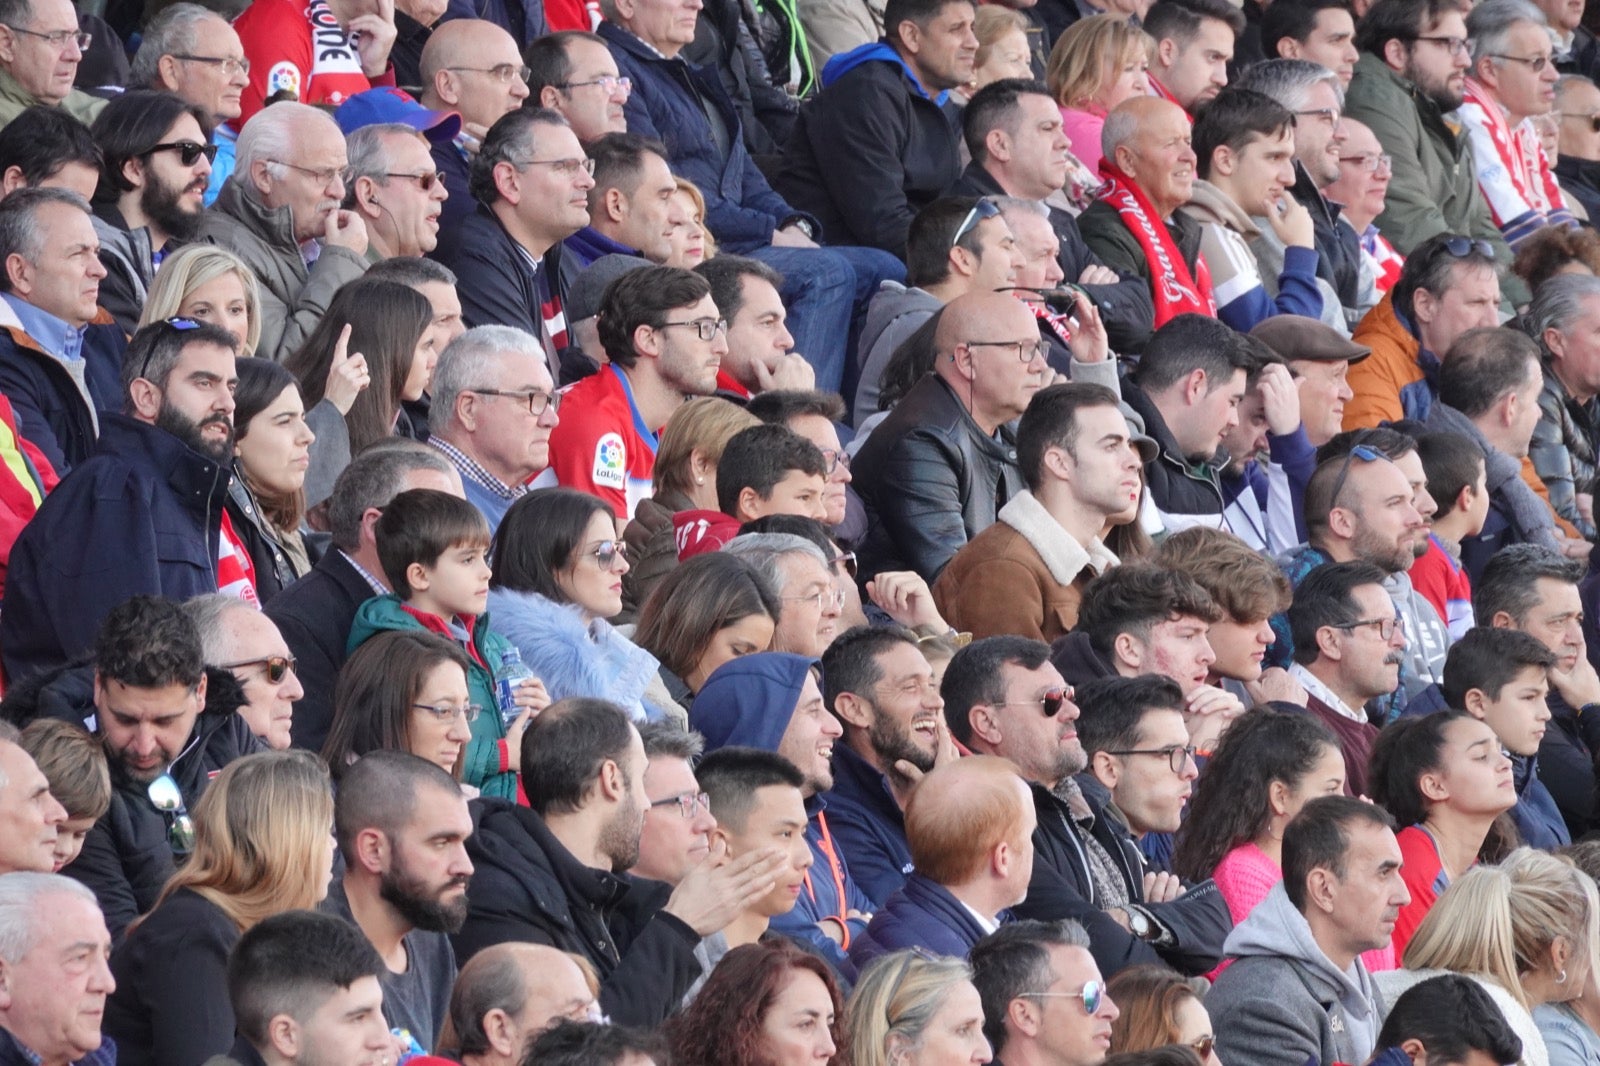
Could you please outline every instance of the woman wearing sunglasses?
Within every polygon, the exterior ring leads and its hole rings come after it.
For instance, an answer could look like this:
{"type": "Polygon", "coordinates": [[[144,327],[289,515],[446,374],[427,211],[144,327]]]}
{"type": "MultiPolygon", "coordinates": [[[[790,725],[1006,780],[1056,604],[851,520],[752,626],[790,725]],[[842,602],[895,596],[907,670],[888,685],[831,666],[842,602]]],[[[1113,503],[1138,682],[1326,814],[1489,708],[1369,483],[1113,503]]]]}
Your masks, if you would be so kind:
{"type": "Polygon", "coordinates": [[[314,908],[325,897],[331,876],[334,844],[330,831],[334,807],[327,772],[315,755],[300,750],[250,754],[230,763],[210,785],[193,811],[194,848],[184,866],[167,882],[150,913],[132,925],[110,962],[118,987],[106,1003],[103,1030],[118,1042],[118,1062],[144,1066],[193,1066],[229,1051],[235,1039],[235,1020],[227,992],[226,957],[242,934],[265,918],[285,911],[314,908]]]}
{"type": "Polygon", "coordinates": [[[850,1056],[854,1066],[972,1066],[992,1062],[992,1049],[983,1032],[985,1018],[979,993],[972,983],[970,966],[961,959],[935,956],[916,949],[883,955],[865,970],[855,987],[849,1007],[850,1056]]]}
{"type": "MultiPolygon", "coordinates": [[[[362,279],[339,288],[326,311],[301,347],[283,362],[299,380],[305,405],[313,408],[326,397],[342,411],[347,438],[321,433],[312,454],[314,464],[328,464],[334,476],[369,444],[397,435],[416,438],[417,434],[401,404],[420,400],[428,386],[438,356],[432,306],[419,292],[396,282],[362,279]]],[[[308,506],[316,506],[333,485],[319,476],[308,494],[308,506]]]]}
{"type": "Polygon", "coordinates": [[[1209,1016],[1202,1002],[1203,981],[1184,977],[1165,967],[1141,965],[1120,970],[1105,989],[1121,1012],[1112,1025],[1112,1048],[1118,1053],[1147,1051],[1174,1044],[1192,1049],[1206,1066],[1223,1066],[1215,1051],[1215,1033],[1209,1016]]]}
{"type": "Polygon", "coordinates": [[[844,1005],[834,973],[820,957],[802,950],[786,939],[776,938],[734,948],[722,958],[688,1009],[668,1020],[665,1030],[675,1061],[706,1066],[840,1066],[848,1061],[844,1005]]]}
{"type": "MultiPolygon", "coordinates": [[[[334,715],[321,753],[336,783],[357,759],[375,750],[401,750],[434,763],[460,781],[472,724],[481,713],[499,713],[471,702],[468,678],[471,662],[460,646],[428,631],[405,629],[380,633],[360,644],[340,671],[334,694],[334,715]]],[[[479,790],[464,784],[462,789],[475,797],[479,790]]]]}
{"type": "Polygon", "coordinates": [[[236,361],[238,373],[234,418],[234,477],[229,487],[229,514],[235,530],[246,546],[253,566],[257,593],[263,603],[312,568],[300,530],[306,513],[304,491],[314,434],[308,424],[298,382],[284,366],[260,358],[241,358],[236,361]]]}
{"type": "Polygon", "coordinates": [[[577,696],[606,699],[627,709],[634,718],[655,720],[668,715],[681,721],[687,717],[660,684],[657,661],[607,622],[622,610],[622,579],[630,565],[610,505],[596,497],[570,488],[536,489],[511,505],[494,538],[488,606],[496,630],[517,648],[526,667],[544,683],[552,701],[577,696]]]}

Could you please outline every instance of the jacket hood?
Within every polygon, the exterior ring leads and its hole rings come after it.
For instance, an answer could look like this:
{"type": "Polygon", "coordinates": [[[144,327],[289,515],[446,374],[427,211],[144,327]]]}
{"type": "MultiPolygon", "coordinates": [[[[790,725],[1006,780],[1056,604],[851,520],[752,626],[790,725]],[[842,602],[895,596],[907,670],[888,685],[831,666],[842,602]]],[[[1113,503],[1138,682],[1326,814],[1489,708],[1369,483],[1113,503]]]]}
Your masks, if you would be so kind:
{"type": "MultiPolygon", "coordinates": [[[[826,88],[849,72],[868,63],[877,62],[889,63],[898,67],[914,92],[925,98],[930,98],[916,76],[898,53],[883,40],[863,45],[835,56],[826,63],[822,71],[821,84],[826,88]]],[[[937,97],[932,97],[933,102],[943,107],[949,92],[940,92],[937,97]]]]}
{"type": "Polygon", "coordinates": [[[1338,970],[1318,945],[1305,918],[1288,899],[1281,880],[1257,907],[1228,935],[1224,947],[1225,954],[1234,957],[1268,956],[1288,959],[1302,964],[1308,971],[1318,994],[1336,996],[1348,1015],[1376,1027],[1377,1019],[1373,1017],[1375,992],[1369,975],[1358,959],[1353,968],[1356,975],[1338,970]]]}
{"type": "Polygon", "coordinates": [[[1086,632],[1074,631],[1057,638],[1051,646],[1050,661],[1070,684],[1077,685],[1096,679],[1116,676],[1116,671],[1092,645],[1086,632]]]}
{"type": "Polygon", "coordinates": [[[1223,226],[1238,233],[1247,240],[1254,239],[1261,232],[1244,210],[1219,188],[1203,179],[1196,178],[1193,183],[1191,200],[1183,206],[1183,210],[1198,221],[1223,226]]]}
{"type": "Polygon", "coordinates": [[[789,653],[760,653],[732,660],[713,672],[695,698],[689,714],[692,727],[703,735],[707,752],[730,746],[747,746],[775,752],[792,716],[808,673],[817,664],[815,659],[789,653]]]}

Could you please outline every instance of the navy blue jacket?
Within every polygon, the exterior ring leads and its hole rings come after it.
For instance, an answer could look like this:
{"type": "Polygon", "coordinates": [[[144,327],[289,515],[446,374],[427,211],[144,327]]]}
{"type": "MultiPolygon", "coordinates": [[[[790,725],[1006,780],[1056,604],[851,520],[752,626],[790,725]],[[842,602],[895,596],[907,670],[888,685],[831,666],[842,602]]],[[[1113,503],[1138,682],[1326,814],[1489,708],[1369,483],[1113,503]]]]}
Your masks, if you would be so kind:
{"type": "Polygon", "coordinates": [[[340,669],[347,658],[346,648],[354,619],[360,605],[375,594],[372,588],[337,548],[332,546],[308,574],[282,591],[265,606],[265,613],[277,626],[297,664],[296,671],[306,694],[295,704],[291,726],[292,743],[297,748],[320,752],[333,718],[333,691],[340,669]]]}
{"type": "Polygon", "coordinates": [[[456,243],[456,229],[462,222],[473,215],[478,204],[469,191],[470,163],[463,151],[452,141],[442,143],[430,142],[430,154],[439,172],[444,175],[444,183],[449,195],[441,206],[438,239],[435,251],[428,256],[441,262],[447,262],[446,255],[454,250],[456,243]]]}
{"type": "MultiPolygon", "coordinates": [[[[61,477],[94,454],[96,437],[92,416],[68,370],[19,327],[0,328],[0,391],[9,399],[16,413],[19,433],[40,448],[61,477]]],[[[121,411],[123,399],[120,375],[127,340],[120,327],[102,310],[102,319],[88,325],[81,352],[85,362],[87,388],[98,412],[121,411]]]]}
{"type": "Polygon", "coordinates": [[[1543,850],[1550,850],[1570,844],[1572,839],[1561,813],[1549,791],[1538,778],[1536,757],[1512,756],[1514,778],[1518,799],[1510,814],[1525,845],[1543,850]]]}
{"type": "Polygon", "coordinates": [[[536,39],[549,35],[550,31],[542,0],[450,0],[441,21],[447,21],[460,18],[486,20],[506,30],[516,42],[520,54],[536,39]]]}
{"type": "Polygon", "coordinates": [[[939,955],[965,958],[970,950],[986,933],[972,913],[945,888],[919,874],[913,873],[906,880],[905,884],[891,895],[869,924],[866,934],[855,941],[850,950],[850,961],[858,973],[878,956],[906,948],[922,948],[939,955]]]}
{"type": "Polygon", "coordinates": [[[103,412],[98,451],[62,481],[19,535],[11,553],[0,620],[0,642],[7,674],[13,681],[63,664],[90,647],[110,610],[136,594],[151,594],[181,600],[216,591],[221,517],[228,499],[229,470],[165,431],[123,415],[103,412]]]}
{"type": "Polygon", "coordinates": [[[834,787],[827,795],[833,832],[854,879],[876,906],[881,906],[903,883],[914,867],[905,834],[903,814],[891,792],[886,777],[844,743],[835,744],[833,757],[834,787]]]}
{"type": "Polygon", "coordinates": [[[631,78],[634,90],[625,105],[628,132],[661,141],[666,147],[674,173],[696,184],[706,199],[706,224],[721,247],[739,254],[770,243],[773,232],[800,214],[772,189],[746,149],[739,115],[716,74],[677,58],[667,60],[629,32],[606,21],[597,32],[605,39],[622,75],[631,78]],[[728,152],[720,153],[700,99],[716,109],[728,131],[728,152]]]}

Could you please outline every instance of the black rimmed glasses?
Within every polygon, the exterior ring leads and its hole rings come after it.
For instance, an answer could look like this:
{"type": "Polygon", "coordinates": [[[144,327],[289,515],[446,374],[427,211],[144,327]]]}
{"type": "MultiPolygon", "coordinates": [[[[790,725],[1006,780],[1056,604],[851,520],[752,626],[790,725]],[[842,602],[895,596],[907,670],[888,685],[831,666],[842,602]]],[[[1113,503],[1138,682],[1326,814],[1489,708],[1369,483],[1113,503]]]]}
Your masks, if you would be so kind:
{"type": "Polygon", "coordinates": [[[509,84],[514,77],[519,78],[525,84],[529,82],[531,77],[531,68],[525,65],[506,63],[502,63],[488,68],[466,67],[457,66],[444,68],[453,72],[474,72],[487,74],[495,80],[504,84],[509,84]]]}
{"type": "Polygon", "coordinates": [[[45,40],[53,49],[64,51],[69,43],[75,44],[79,52],[87,52],[93,40],[92,34],[81,30],[63,30],[47,32],[36,31],[21,27],[5,24],[13,32],[45,40]]]}
{"type": "Polygon", "coordinates": [[[719,331],[726,335],[729,327],[726,319],[701,318],[687,321],[663,322],[659,328],[680,327],[686,327],[694,329],[697,336],[703,342],[710,342],[719,331]]]}
{"type": "Polygon", "coordinates": [[[1068,689],[1060,688],[1049,690],[1035,698],[1023,700],[1010,700],[999,702],[999,706],[1021,705],[1026,706],[1041,706],[1045,718],[1053,718],[1057,716],[1069,697],[1068,689]]]}
{"type": "Polygon", "coordinates": [[[1020,993],[1017,998],[1067,998],[1080,1002],[1087,1015],[1094,1016],[1099,1010],[1105,998],[1105,984],[1099,981],[1089,981],[1077,991],[1069,992],[1051,992],[1045,991],[1020,993]]]}
{"type": "Polygon", "coordinates": [[[821,453],[823,457],[826,474],[831,476],[840,466],[847,470],[851,467],[851,460],[848,454],[843,450],[821,449],[821,453]]]}
{"type": "Polygon", "coordinates": [[[520,390],[504,390],[488,388],[468,388],[461,391],[482,395],[504,397],[519,400],[525,403],[530,414],[536,416],[541,415],[548,408],[559,410],[561,397],[559,393],[553,393],[538,389],[520,390]]]}
{"type": "Polygon", "coordinates": [[[180,788],[169,772],[164,772],[147,786],[147,796],[153,807],[163,815],[167,822],[169,845],[176,854],[187,855],[193,850],[196,840],[196,830],[193,820],[187,811],[180,788]]]}
{"type": "Polygon", "coordinates": [[[1452,57],[1462,55],[1468,48],[1468,39],[1461,37],[1429,35],[1417,35],[1409,38],[1414,41],[1432,43],[1443,47],[1452,57]]]}
{"type": "Polygon", "coordinates": [[[604,75],[586,81],[561,83],[554,87],[566,91],[583,87],[600,86],[607,95],[620,91],[625,94],[630,94],[632,86],[631,79],[625,76],[617,76],[604,75]]]}
{"type": "Polygon", "coordinates": [[[704,792],[686,792],[654,801],[649,804],[651,809],[668,807],[676,805],[682,818],[686,820],[692,820],[700,810],[710,812],[710,796],[704,792]]]}
{"type": "Polygon", "coordinates": [[[179,153],[181,165],[188,167],[193,166],[202,155],[209,162],[213,162],[218,151],[218,145],[185,140],[181,141],[160,143],[148,149],[145,155],[168,151],[173,151],[179,153]]]}
{"type": "Polygon", "coordinates": [[[416,181],[423,192],[430,192],[436,184],[444,182],[444,173],[437,171],[430,171],[421,173],[383,172],[382,176],[386,178],[405,179],[416,181]]]}
{"type": "Polygon", "coordinates": [[[1387,642],[1392,640],[1396,631],[1401,625],[1401,620],[1397,617],[1378,619],[1364,619],[1347,623],[1334,624],[1330,627],[1346,631],[1352,631],[1362,628],[1370,627],[1374,629],[1382,640],[1387,642]]]}
{"type": "Polygon", "coordinates": [[[955,232],[950,244],[952,248],[956,247],[964,237],[976,227],[981,221],[999,216],[1000,208],[990,199],[985,197],[978,200],[955,232]]]}
{"type": "Polygon", "coordinates": [[[172,58],[187,62],[196,62],[219,67],[224,75],[230,77],[240,74],[248,75],[251,66],[249,58],[242,57],[203,56],[192,54],[172,54],[172,58]]]}
{"type": "Polygon", "coordinates": [[[459,717],[464,719],[469,725],[476,720],[482,709],[480,704],[470,703],[461,705],[443,704],[432,704],[412,703],[411,708],[425,711],[438,721],[449,721],[459,717]]]}
{"type": "Polygon", "coordinates": [[[1140,749],[1106,750],[1106,754],[1117,756],[1159,756],[1165,759],[1173,773],[1180,774],[1194,760],[1197,750],[1193,745],[1170,745],[1161,748],[1153,749],[1140,749]]]}
{"type": "Polygon", "coordinates": [[[281,683],[289,673],[296,670],[297,660],[293,655],[286,656],[271,656],[221,664],[219,668],[230,670],[248,667],[265,666],[265,675],[269,683],[276,685],[281,683]]]}
{"type": "Polygon", "coordinates": [[[1331,126],[1337,126],[1342,116],[1342,112],[1338,107],[1299,110],[1292,113],[1298,118],[1312,118],[1325,122],[1331,126]]]}
{"type": "Polygon", "coordinates": [[[986,347],[1011,349],[1022,365],[1030,365],[1047,354],[1047,346],[1042,339],[1003,341],[969,340],[962,342],[968,347],[986,347]]]}

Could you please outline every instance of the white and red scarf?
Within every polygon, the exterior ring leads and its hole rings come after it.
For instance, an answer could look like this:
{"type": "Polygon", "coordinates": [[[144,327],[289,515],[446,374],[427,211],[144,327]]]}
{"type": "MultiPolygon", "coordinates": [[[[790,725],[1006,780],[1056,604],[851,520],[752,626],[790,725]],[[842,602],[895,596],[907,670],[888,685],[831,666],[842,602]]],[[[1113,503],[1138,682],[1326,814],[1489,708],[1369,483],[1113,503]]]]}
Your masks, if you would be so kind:
{"type": "Polygon", "coordinates": [[[1192,274],[1165,223],[1158,215],[1135,181],[1107,159],[1102,159],[1100,171],[1109,184],[1099,198],[1118,213],[1123,223],[1142,247],[1150,267],[1151,288],[1154,305],[1154,324],[1157,329],[1179,314],[1194,313],[1215,317],[1217,311],[1209,270],[1202,255],[1198,253],[1192,274]]]}
{"type": "Polygon", "coordinates": [[[1543,217],[1565,209],[1564,200],[1533,124],[1525,119],[1513,129],[1508,123],[1505,111],[1475,79],[1468,78],[1459,115],[1469,128],[1477,160],[1479,184],[1492,210],[1496,224],[1503,229],[1533,212],[1543,217]],[[1493,158],[1485,158],[1484,147],[1492,148],[1493,158]]]}

